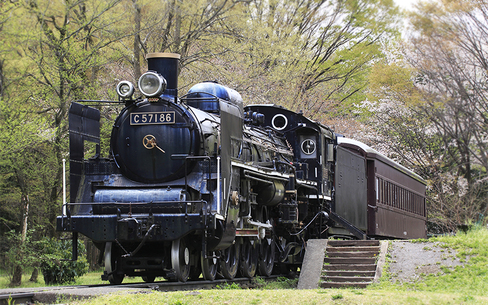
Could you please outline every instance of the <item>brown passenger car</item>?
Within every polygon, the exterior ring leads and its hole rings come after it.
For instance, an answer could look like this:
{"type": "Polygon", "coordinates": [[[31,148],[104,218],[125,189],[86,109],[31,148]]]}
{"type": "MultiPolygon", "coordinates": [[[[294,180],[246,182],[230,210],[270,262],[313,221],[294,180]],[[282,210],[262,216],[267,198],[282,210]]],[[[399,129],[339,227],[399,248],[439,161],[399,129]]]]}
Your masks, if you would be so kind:
{"type": "MultiPolygon", "coordinates": [[[[421,177],[371,148],[363,143],[346,138],[338,137],[337,157],[336,162],[336,195],[333,210],[352,224],[366,232],[369,237],[378,236],[392,238],[426,238],[426,203],[425,199],[426,183],[421,177]]],[[[343,234],[343,230],[339,228],[332,228],[330,233],[343,234]]]]}

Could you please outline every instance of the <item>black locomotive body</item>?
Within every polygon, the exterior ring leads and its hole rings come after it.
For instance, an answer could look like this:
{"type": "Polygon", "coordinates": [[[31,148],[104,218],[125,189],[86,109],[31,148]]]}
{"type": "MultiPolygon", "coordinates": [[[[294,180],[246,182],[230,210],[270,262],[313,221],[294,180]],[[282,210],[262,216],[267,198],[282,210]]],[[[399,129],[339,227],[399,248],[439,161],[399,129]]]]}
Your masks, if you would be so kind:
{"type": "Polygon", "coordinates": [[[149,72],[141,76],[138,85],[143,97],[132,99],[134,87],[130,82],[121,82],[117,88],[121,101],[125,106],[115,121],[111,136],[110,158],[101,158],[98,147],[95,157],[84,159],[84,141],[99,143],[99,113],[97,109],[73,102],[70,111],[70,202],[58,220],[57,230],[72,232],[75,239],[80,232],[92,240],[105,255],[105,271],[102,277],[112,283],[121,283],[125,275],[140,276],[146,281],[152,281],[159,275],[171,280],[184,281],[201,277],[211,281],[218,275],[232,280],[240,271],[241,276],[270,275],[276,266],[281,271],[297,268],[301,264],[306,240],[337,234],[359,237],[376,236],[409,238],[425,236],[425,185],[419,177],[393,162],[363,147],[340,139],[329,128],[283,108],[270,105],[256,105],[243,108],[243,101],[236,91],[211,82],[197,84],[184,96],[178,97],[177,75],[179,56],[175,54],[157,53],[148,55],[149,72]],[[389,218],[406,223],[401,232],[389,226],[389,218]],[[409,225],[418,226],[414,231],[409,225]]]}

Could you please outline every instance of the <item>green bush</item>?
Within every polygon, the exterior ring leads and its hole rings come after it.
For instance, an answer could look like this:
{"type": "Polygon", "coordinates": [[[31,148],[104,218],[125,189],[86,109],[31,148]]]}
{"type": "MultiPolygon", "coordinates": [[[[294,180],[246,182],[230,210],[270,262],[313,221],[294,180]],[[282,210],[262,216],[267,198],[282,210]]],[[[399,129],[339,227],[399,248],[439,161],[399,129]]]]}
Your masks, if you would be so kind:
{"type": "Polygon", "coordinates": [[[27,267],[36,267],[39,261],[41,253],[37,250],[37,242],[33,240],[32,235],[33,237],[34,230],[28,230],[23,238],[22,233],[18,233],[12,230],[5,234],[4,239],[5,242],[4,246],[6,250],[3,265],[2,267],[6,269],[10,282],[9,286],[17,286],[21,285],[23,270],[27,267]]]}
{"type": "Polygon", "coordinates": [[[86,258],[84,244],[78,239],[78,253],[80,254],[77,261],[70,261],[72,257],[72,242],[69,240],[60,240],[53,238],[43,240],[44,249],[43,250],[43,258],[41,264],[41,270],[46,284],[58,284],[73,283],[77,277],[84,275],[88,270],[89,265],[86,258]]]}

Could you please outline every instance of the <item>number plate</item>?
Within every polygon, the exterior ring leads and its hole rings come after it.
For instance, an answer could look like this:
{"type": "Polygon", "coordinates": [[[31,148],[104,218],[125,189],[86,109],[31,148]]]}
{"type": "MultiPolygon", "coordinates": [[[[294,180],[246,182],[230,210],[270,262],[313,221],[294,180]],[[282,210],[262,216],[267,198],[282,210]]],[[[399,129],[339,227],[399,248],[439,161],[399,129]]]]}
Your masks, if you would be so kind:
{"type": "Polygon", "coordinates": [[[171,111],[172,112],[150,112],[130,113],[130,125],[139,125],[162,124],[175,124],[175,112],[171,111]]]}

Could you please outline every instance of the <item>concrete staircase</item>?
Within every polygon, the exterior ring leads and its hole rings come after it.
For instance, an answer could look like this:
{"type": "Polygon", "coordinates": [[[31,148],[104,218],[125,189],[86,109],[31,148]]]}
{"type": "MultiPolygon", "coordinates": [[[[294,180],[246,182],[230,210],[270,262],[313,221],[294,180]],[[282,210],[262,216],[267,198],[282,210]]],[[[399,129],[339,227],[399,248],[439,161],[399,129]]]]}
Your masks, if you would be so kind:
{"type": "Polygon", "coordinates": [[[376,275],[377,263],[380,252],[380,242],[377,240],[329,240],[327,244],[325,257],[321,277],[320,287],[325,288],[355,287],[359,288],[363,288],[372,283],[376,275]]]}

